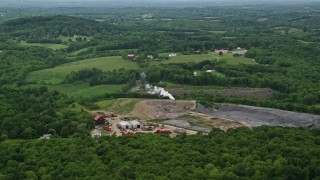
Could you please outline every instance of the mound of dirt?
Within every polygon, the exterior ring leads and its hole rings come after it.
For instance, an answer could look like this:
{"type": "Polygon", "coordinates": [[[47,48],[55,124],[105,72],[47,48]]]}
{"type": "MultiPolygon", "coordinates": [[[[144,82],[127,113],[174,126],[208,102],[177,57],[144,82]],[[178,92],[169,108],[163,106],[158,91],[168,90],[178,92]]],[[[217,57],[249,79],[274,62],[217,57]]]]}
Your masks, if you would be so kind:
{"type": "Polygon", "coordinates": [[[320,127],[320,116],[304,113],[300,113],[269,108],[256,107],[252,106],[240,105],[221,105],[215,108],[217,109],[210,108],[206,108],[202,105],[198,105],[196,111],[201,113],[220,118],[224,119],[228,119],[240,122],[244,122],[249,125],[254,127],[263,125],[274,126],[302,127],[310,127],[308,126],[320,127]]]}
{"type": "Polygon", "coordinates": [[[170,119],[178,117],[184,114],[187,114],[187,112],[195,110],[196,106],[196,102],[194,101],[185,101],[179,100],[175,101],[169,100],[146,100],[136,104],[134,110],[129,114],[132,116],[137,117],[143,119],[170,119]]]}

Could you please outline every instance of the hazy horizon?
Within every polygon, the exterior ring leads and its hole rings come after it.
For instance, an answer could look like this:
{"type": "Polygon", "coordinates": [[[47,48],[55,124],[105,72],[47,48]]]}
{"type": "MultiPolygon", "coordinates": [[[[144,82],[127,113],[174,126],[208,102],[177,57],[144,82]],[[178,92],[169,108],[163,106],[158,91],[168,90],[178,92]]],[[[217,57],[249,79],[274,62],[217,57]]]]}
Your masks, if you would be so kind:
{"type": "Polygon", "coordinates": [[[290,4],[288,5],[297,4],[305,4],[319,2],[316,0],[311,0],[307,1],[301,0],[284,0],[280,1],[274,0],[241,0],[237,1],[233,0],[198,0],[200,1],[194,0],[173,0],[175,1],[169,0],[91,0],[93,1],[85,0],[0,0],[0,7],[150,7],[154,6],[169,7],[194,7],[217,6],[233,6],[250,5],[273,4],[290,4]]]}

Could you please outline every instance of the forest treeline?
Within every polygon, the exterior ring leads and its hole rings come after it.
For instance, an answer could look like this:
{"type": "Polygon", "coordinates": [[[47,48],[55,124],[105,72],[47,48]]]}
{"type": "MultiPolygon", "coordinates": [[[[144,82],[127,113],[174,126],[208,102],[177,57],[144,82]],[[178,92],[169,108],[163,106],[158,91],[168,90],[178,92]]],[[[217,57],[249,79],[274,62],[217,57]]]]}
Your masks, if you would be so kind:
{"type": "Polygon", "coordinates": [[[104,137],[97,142],[90,137],[84,138],[40,140],[19,140],[1,141],[0,146],[0,178],[9,180],[14,179],[240,179],[275,179],[273,178],[298,180],[305,179],[319,179],[320,133],[318,129],[310,131],[294,128],[272,127],[261,126],[253,129],[245,128],[233,129],[226,132],[215,129],[208,135],[196,135],[190,136],[180,135],[175,138],[171,138],[166,135],[156,135],[146,134],[130,136],[126,135],[118,138],[112,137],[104,137]]]}

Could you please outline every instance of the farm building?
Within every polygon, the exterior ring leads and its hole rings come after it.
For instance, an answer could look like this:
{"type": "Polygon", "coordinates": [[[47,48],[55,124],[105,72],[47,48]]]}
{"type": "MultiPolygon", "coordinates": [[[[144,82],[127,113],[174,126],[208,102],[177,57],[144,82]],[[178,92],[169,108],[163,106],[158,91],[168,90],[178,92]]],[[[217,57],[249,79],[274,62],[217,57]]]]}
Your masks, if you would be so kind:
{"type": "Polygon", "coordinates": [[[102,136],[102,132],[100,130],[96,129],[95,128],[92,132],[91,130],[91,136],[94,138],[100,138],[102,136]]]}
{"type": "Polygon", "coordinates": [[[247,50],[243,49],[238,50],[238,49],[234,51],[232,51],[232,54],[239,56],[244,56],[246,54],[247,50]]]}
{"type": "Polygon", "coordinates": [[[121,121],[118,123],[118,127],[122,129],[131,129],[132,127],[132,126],[129,122],[125,121],[121,121]]]}
{"type": "Polygon", "coordinates": [[[219,50],[220,49],[215,49],[215,53],[220,53],[221,52],[225,54],[226,53],[228,53],[228,50],[221,49],[219,50]]]}
{"type": "Polygon", "coordinates": [[[39,138],[42,139],[51,139],[51,136],[53,135],[49,134],[43,134],[43,136],[39,138]]]}
{"type": "Polygon", "coordinates": [[[139,121],[135,120],[131,121],[130,120],[130,124],[131,124],[133,129],[141,128],[142,126],[142,125],[139,121]]]}
{"type": "Polygon", "coordinates": [[[135,54],[128,54],[127,57],[129,59],[134,59],[136,57],[135,54]]]}
{"type": "Polygon", "coordinates": [[[154,56],[152,55],[148,55],[147,58],[151,60],[155,59],[154,58],[154,56]]]}
{"type": "Polygon", "coordinates": [[[175,53],[171,53],[170,52],[169,57],[176,57],[178,55],[175,53]]]}
{"type": "Polygon", "coordinates": [[[97,115],[92,119],[94,120],[96,125],[102,125],[106,123],[106,120],[104,116],[102,115],[97,115]]]}

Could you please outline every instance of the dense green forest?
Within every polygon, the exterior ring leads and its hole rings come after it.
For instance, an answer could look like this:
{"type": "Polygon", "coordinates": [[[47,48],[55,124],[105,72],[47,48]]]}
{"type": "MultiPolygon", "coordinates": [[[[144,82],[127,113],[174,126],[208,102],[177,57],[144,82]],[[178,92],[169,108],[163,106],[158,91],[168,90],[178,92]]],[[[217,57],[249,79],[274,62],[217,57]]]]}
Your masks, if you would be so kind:
{"type": "Polygon", "coordinates": [[[214,130],[207,136],[200,135],[188,136],[181,136],[172,139],[165,135],[147,135],[125,136],[117,138],[111,137],[101,139],[97,142],[88,137],[84,139],[77,138],[69,139],[35,140],[18,140],[2,141],[1,146],[0,177],[4,179],[121,179],[273,179],[316,179],[320,177],[319,161],[320,145],[319,130],[307,131],[302,129],[273,127],[260,127],[255,129],[241,128],[228,131],[214,130]]]}
{"type": "Polygon", "coordinates": [[[310,129],[282,127],[265,127],[231,129],[225,132],[214,128],[208,135],[200,134],[189,136],[183,134],[174,138],[164,135],[141,135],[117,137],[104,137],[97,141],[92,139],[89,133],[94,127],[90,110],[98,109],[97,101],[125,98],[142,98],[147,99],[164,98],[153,94],[149,94],[142,88],[145,83],[166,87],[182,86],[187,90],[246,88],[255,89],[269,89],[273,95],[265,99],[238,95],[226,96],[213,93],[207,94],[200,91],[179,95],[174,98],[182,100],[195,100],[206,106],[213,106],[217,103],[243,104],[316,114],[320,114],[320,22],[320,5],[313,6],[260,6],[248,8],[236,7],[176,8],[123,8],[119,9],[63,8],[42,9],[38,8],[6,9],[0,8],[5,13],[0,20],[0,179],[273,179],[319,179],[320,134],[318,129],[310,129]],[[48,133],[53,135],[51,140],[37,140],[41,136],[48,133]],[[215,49],[228,49],[229,53],[214,53],[215,49]],[[68,93],[79,90],[85,90],[73,96],[68,93]],[[169,53],[176,53],[176,57],[169,57],[169,53]],[[134,54],[136,58],[129,58],[127,54],[134,54]],[[140,91],[133,91],[141,84],[140,91]],[[246,50],[246,54],[236,53],[246,50]]]}

